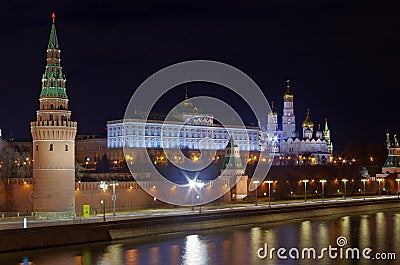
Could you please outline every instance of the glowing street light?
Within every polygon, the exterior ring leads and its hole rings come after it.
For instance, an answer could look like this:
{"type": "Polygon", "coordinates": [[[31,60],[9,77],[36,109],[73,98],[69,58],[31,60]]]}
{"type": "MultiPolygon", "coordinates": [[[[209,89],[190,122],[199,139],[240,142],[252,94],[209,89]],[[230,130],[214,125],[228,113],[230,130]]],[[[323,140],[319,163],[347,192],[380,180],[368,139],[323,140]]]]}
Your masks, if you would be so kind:
{"type": "Polygon", "coordinates": [[[103,206],[103,220],[105,223],[106,219],[105,214],[105,193],[108,187],[108,183],[107,185],[105,181],[101,181],[100,184],[100,189],[102,189],[104,193],[104,199],[100,201],[102,202],[101,203],[103,206]]]}
{"type": "Polygon", "coordinates": [[[381,194],[380,188],[380,184],[383,180],[383,178],[377,178],[378,184],[378,194],[379,198],[381,194]]]}
{"type": "MultiPolygon", "coordinates": [[[[197,182],[196,185],[197,188],[199,188],[199,191],[200,195],[197,196],[197,199],[200,201],[201,201],[200,198],[202,188],[204,187],[204,183],[202,182],[197,182]]],[[[202,206],[200,202],[199,206],[199,213],[200,213],[202,212],[201,207],[202,206]]]]}
{"type": "Polygon", "coordinates": [[[365,201],[366,193],[366,182],[369,180],[365,179],[361,179],[362,183],[363,181],[363,187],[364,199],[365,201]]]}
{"type": "Polygon", "coordinates": [[[327,181],[324,179],[323,179],[319,181],[322,185],[322,201],[324,205],[324,185],[327,181]]]}
{"type": "MultiPolygon", "coordinates": [[[[189,179],[188,183],[191,191],[192,193],[192,211],[194,211],[194,190],[198,189],[201,194],[201,190],[204,186],[204,183],[199,181],[189,179]]],[[[201,204],[200,207],[199,211],[201,214],[201,204]]],[[[197,196],[198,200],[200,198],[199,195],[197,196]]]]}
{"type": "Polygon", "coordinates": [[[305,187],[304,192],[304,197],[306,203],[307,200],[307,196],[306,198],[307,193],[307,189],[306,186],[307,188],[307,183],[310,181],[306,179],[301,181],[303,182],[305,186],[303,187],[305,187]]]}
{"type": "Polygon", "coordinates": [[[268,195],[269,199],[268,200],[269,208],[271,208],[271,199],[270,186],[272,182],[273,184],[273,181],[269,180],[264,182],[267,183],[268,183],[268,191],[269,189],[268,195]]]}
{"type": "Polygon", "coordinates": [[[116,216],[116,188],[114,187],[118,186],[118,183],[116,181],[112,181],[112,183],[110,184],[113,188],[112,200],[113,202],[113,216],[116,216]]]}
{"type": "Polygon", "coordinates": [[[103,222],[105,222],[106,221],[105,216],[105,204],[104,200],[102,200],[100,201],[103,206],[103,222]]]}
{"type": "Polygon", "coordinates": [[[399,185],[400,179],[398,178],[396,179],[397,185],[398,190],[397,188],[397,195],[399,199],[400,186],[399,185]]]}
{"type": "Polygon", "coordinates": [[[253,181],[253,183],[255,186],[255,194],[256,202],[255,204],[257,207],[258,203],[258,197],[257,190],[257,186],[259,183],[259,181],[257,180],[255,181],[253,181]]]}
{"type": "Polygon", "coordinates": [[[346,179],[342,179],[342,181],[344,184],[344,200],[346,200],[346,183],[349,181],[346,179]]]}

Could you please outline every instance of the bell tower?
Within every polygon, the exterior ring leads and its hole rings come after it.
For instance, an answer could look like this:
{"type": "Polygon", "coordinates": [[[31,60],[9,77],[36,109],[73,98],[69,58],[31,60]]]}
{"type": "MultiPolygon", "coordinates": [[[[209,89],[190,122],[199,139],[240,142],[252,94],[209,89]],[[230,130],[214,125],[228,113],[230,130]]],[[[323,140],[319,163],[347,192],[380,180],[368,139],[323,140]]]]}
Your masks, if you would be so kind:
{"type": "Polygon", "coordinates": [[[291,90],[290,84],[290,80],[287,80],[287,87],[286,91],[283,96],[284,102],[283,114],[282,119],[282,138],[285,139],[292,137],[296,137],[296,127],[294,111],[294,96],[291,90]]]}
{"type": "Polygon", "coordinates": [[[31,122],[31,132],[33,140],[33,176],[34,180],[33,191],[33,210],[37,219],[67,218],[75,217],[75,139],[77,128],[77,123],[70,120],[71,112],[68,108],[68,98],[66,92],[66,79],[62,71],[60,55],[61,51],[58,43],[55,24],[55,15],[53,11],[52,18],[52,24],[49,41],[47,49],[47,62],[44,73],[42,77],[42,87],[39,100],[39,110],[36,111],[36,121],[31,122]]]}

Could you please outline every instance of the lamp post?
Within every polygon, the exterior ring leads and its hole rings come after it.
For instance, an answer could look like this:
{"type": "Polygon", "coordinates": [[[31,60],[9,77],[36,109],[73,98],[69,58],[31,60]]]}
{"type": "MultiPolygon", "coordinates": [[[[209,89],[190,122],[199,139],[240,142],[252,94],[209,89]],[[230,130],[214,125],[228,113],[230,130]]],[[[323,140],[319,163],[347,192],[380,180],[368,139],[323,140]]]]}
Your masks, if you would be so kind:
{"type": "Polygon", "coordinates": [[[201,191],[204,186],[204,183],[202,182],[198,182],[197,181],[196,186],[199,190],[199,192],[200,195],[198,195],[197,198],[200,202],[199,207],[199,213],[201,213],[202,212],[201,207],[201,191]]]}
{"type": "Polygon", "coordinates": [[[101,204],[103,204],[103,219],[104,223],[106,221],[105,212],[105,193],[108,187],[108,183],[107,185],[105,181],[101,181],[100,183],[100,187],[103,191],[104,195],[104,199],[102,201],[101,199],[101,204]]]}
{"type": "Polygon", "coordinates": [[[255,186],[255,197],[256,201],[255,204],[257,207],[258,203],[258,199],[257,188],[257,184],[259,184],[259,181],[253,181],[253,183],[255,186]]]}
{"type": "Polygon", "coordinates": [[[310,181],[306,179],[301,181],[303,182],[305,186],[304,185],[305,189],[304,187],[304,195],[305,203],[307,201],[307,197],[306,196],[307,192],[307,188],[306,187],[307,187],[307,183],[310,181]]]}
{"type": "Polygon", "coordinates": [[[400,186],[399,188],[399,185],[400,179],[398,178],[396,178],[397,186],[397,195],[399,199],[400,186]]]}
{"type": "MultiPolygon", "coordinates": [[[[189,185],[192,195],[192,211],[194,211],[194,189],[195,191],[197,187],[201,195],[201,190],[204,186],[204,183],[199,181],[193,180],[189,180],[189,185]]],[[[201,214],[201,204],[200,207],[199,211],[201,214]]],[[[197,199],[200,199],[200,197],[198,194],[197,199]]]]}
{"type": "Polygon", "coordinates": [[[324,185],[327,181],[325,179],[321,179],[323,180],[320,180],[320,182],[322,185],[322,201],[324,205],[324,185]]]}
{"type": "Polygon", "coordinates": [[[106,221],[105,216],[105,204],[104,200],[102,200],[100,201],[103,206],[103,222],[105,222],[106,221]]]}
{"type": "Polygon", "coordinates": [[[384,180],[381,178],[377,178],[378,184],[378,196],[379,198],[381,194],[380,189],[380,183],[384,180]]]}
{"type": "Polygon", "coordinates": [[[268,203],[270,209],[271,207],[271,199],[270,186],[272,182],[273,184],[273,181],[269,180],[264,182],[267,183],[268,183],[268,192],[269,190],[268,195],[268,203]]]}
{"type": "Polygon", "coordinates": [[[195,181],[193,180],[189,180],[189,186],[191,194],[191,210],[194,211],[194,191],[193,191],[196,185],[195,181]]]}
{"type": "Polygon", "coordinates": [[[118,183],[116,181],[112,181],[112,183],[110,184],[113,188],[113,193],[112,197],[113,205],[113,216],[116,216],[116,188],[114,187],[118,186],[118,183]]]}
{"type": "Polygon", "coordinates": [[[346,188],[346,184],[348,180],[346,179],[342,179],[342,181],[344,184],[344,200],[346,200],[346,192],[347,194],[346,188]]]}
{"type": "Polygon", "coordinates": [[[366,182],[369,180],[365,179],[361,179],[362,183],[363,181],[363,187],[364,199],[365,201],[366,195],[366,182]]]}

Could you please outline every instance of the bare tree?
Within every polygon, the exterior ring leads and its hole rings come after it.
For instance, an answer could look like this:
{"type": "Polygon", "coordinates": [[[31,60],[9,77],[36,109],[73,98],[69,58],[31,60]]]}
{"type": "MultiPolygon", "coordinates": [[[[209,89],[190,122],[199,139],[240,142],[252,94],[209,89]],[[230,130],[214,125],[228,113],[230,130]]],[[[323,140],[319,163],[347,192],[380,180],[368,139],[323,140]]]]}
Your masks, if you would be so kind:
{"type": "Polygon", "coordinates": [[[32,162],[29,158],[28,154],[24,153],[20,153],[11,147],[7,147],[0,150],[0,185],[3,185],[5,194],[5,202],[4,206],[6,211],[13,211],[12,185],[13,186],[12,180],[19,178],[28,178],[32,177],[32,162]]]}

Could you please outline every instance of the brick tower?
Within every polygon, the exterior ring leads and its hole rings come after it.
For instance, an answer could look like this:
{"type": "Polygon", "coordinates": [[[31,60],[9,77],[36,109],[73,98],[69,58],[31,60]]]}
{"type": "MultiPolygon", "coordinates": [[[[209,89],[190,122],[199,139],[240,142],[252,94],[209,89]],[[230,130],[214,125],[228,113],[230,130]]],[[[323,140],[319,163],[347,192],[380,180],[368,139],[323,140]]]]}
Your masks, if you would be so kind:
{"type": "Polygon", "coordinates": [[[49,42],[47,49],[47,62],[42,79],[42,88],[39,100],[40,106],[36,113],[36,121],[31,122],[31,132],[33,140],[33,175],[34,181],[33,190],[33,208],[36,218],[42,219],[63,218],[70,218],[75,216],[75,196],[74,192],[75,186],[75,139],[77,128],[77,123],[70,120],[71,112],[68,108],[68,98],[66,92],[66,79],[62,72],[60,56],[61,51],[57,39],[56,30],[54,21],[56,16],[52,13],[52,24],[49,42]]]}
{"type": "Polygon", "coordinates": [[[230,182],[234,181],[237,185],[233,186],[231,191],[235,196],[234,200],[240,200],[244,198],[248,195],[248,177],[245,172],[240,155],[240,151],[238,146],[234,140],[233,134],[231,134],[231,137],[225,150],[225,155],[222,167],[221,174],[221,179],[229,179],[230,182]]]}

